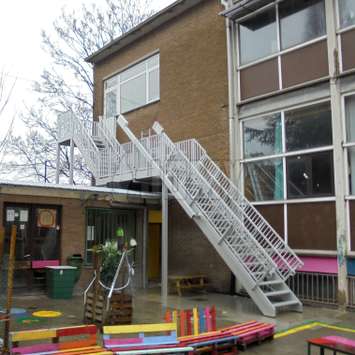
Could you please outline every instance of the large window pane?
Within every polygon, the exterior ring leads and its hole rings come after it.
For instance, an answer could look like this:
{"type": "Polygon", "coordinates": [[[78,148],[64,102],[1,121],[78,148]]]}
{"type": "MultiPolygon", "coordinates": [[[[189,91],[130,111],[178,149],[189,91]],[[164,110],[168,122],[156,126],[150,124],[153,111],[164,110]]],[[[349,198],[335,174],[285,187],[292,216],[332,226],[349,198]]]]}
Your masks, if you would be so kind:
{"type": "Polygon", "coordinates": [[[348,155],[349,173],[349,178],[350,190],[350,194],[353,195],[355,194],[355,147],[350,147],[352,148],[348,148],[348,155]]]}
{"type": "Polygon", "coordinates": [[[105,94],[105,113],[106,117],[112,117],[116,115],[117,115],[117,96],[116,91],[110,91],[105,94]]]}
{"type": "Polygon", "coordinates": [[[121,113],[127,112],[145,104],[146,104],[146,73],[140,76],[128,81],[121,85],[120,91],[121,97],[120,104],[121,102],[121,113]]]}
{"type": "Polygon", "coordinates": [[[347,142],[355,142],[355,95],[351,96],[349,96],[345,97],[345,106],[346,126],[346,130],[347,142]]]}
{"type": "Polygon", "coordinates": [[[245,194],[248,199],[254,201],[277,200],[283,199],[283,165],[281,159],[270,159],[256,162],[248,163],[244,165],[244,176],[245,194]]]}
{"type": "Polygon", "coordinates": [[[159,74],[159,69],[155,69],[149,73],[149,101],[151,101],[155,100],[159,98],[160,89],[159,74]]]}
{"type": "Polygon", "coordinates": [[[273,6],[271,9],[239,24],[240,46],[240,51],[241,63],[244,64],[271,54],[277,51],[277,40],[276,17],[275,9],[273,6]]]}
{"type": "Polygon", "coordinates": [[[341,28],[344,28],[353,25],[355,25],[355,1],[353,0],[340,0],[338,1],[339,5],[339,10],[340,24],[341,28]]]}
{"type": "Polygon", "coordinates": [[[288,198],[300,198],[311,197],[330,196],[334,194],[333,173],[333,162],[332,151],[324,152],[289,157],[286,159],[287,171],[287,188],[288,198]]]}
{"type": "Polygon", "coordinates": [[[286,147],[287,151],[292,151],[324,146],[331,145],[332,143],[332,135],[331,112],[330,105],[328,102],[291,111],[285,112],[286,147]]]}
{"type": "Polygon", "coordinates": [[[282,131],[280,114],[276,114],[274,115],[268,116],[256,119],[248,120],[243,123],[244,154],[246,158],[277,154],[282,152],[282,131]]]}
{"type": "Polygon", "coordinates": [[[146,68],[146,62],[142,62],[126,70],[120,74],[120,81],[122,82],[131,78],[137,75],[145,72],[146,68]]]}
{"type": "Polygon", "coordinates": [[[290,0],[279,3],[279,10],[281,33],[281,45],[282,49],[288,48],[321,36],[326,34],[325,11],[324,0],[290,0]]]}

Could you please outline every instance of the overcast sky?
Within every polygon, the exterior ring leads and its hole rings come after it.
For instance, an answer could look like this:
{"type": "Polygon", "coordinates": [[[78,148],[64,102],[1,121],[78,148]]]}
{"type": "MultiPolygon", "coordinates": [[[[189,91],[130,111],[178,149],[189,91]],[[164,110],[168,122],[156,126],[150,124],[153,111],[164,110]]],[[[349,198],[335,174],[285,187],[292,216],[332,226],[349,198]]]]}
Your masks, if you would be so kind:
{"type": "MultiPolygon", "coordinates": [[[[48,60],[48,58],[41,48],[40,30],[45,29],[51,29],[53,20],[58,17],[63,6],[67,7],[68,9],[80,7],[81,3],[90,3],[93,1],[81,0],[0,0],[0,71],[5,71],[9,76],[9,80],[17,78],[15,88],[12,97],[12,101],[9,109],[2,117],[1,124],[0,137],[2,137],[2,133],[6,127],[13,113],[21,111],[24,102],[30,104],[31,95],[30,94],[32,81],[37,80],[48,60]]],[[[152,0],[152,9],[159,10],[174,2],[174,0],[152,0]]],[[[99,3],[104,0],[97,0],[94,2],[99,3]]]]}

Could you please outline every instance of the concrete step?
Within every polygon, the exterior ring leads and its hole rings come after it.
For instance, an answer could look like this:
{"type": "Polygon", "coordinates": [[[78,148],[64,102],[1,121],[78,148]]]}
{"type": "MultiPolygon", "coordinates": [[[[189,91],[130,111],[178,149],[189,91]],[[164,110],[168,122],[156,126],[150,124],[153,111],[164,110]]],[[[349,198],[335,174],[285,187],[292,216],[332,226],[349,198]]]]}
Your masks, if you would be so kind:
{"type": "Polygon", "coordinates": [[[288,301],[284,301],[280,302],[272,303],[275,308],[279,308],[284,307],[296,305],[300,304],[301,303],[297,300],[290,300],[288,301]]]}
{"type": "Polygon", "coordinates": [[[292,293],[289,291],[291,290],[275,290],[277,291],[272,291],[264,293],[266,295],[264,296],[271,297],[285,295],[292,293]]]}

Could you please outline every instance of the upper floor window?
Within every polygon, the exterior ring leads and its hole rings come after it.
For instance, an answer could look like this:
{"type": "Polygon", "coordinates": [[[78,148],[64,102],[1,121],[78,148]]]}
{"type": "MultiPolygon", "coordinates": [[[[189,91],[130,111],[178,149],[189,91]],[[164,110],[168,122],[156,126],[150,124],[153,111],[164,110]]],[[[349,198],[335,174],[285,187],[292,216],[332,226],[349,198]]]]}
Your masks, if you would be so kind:
{"type": "Polygon", "coordinates": [[[274,8],[273,8],[239,24],[240,44],[241,63],[244,64],[253,61],[271,54],[277,52],[277,37],[276,14],[274,8]]]}
{"type": "Polygon", "coordinates": [[[111,117],[116,115],[119,113],[125,113],[160,99],[160,77],[159,73],[160,69],[159,53],[133,66],[111,78],[105,81],[105,92],[104,113],[106,117],[111,117]]]}
{"type": "Polygon", "coordinates": [[[253,201],[277,200],[316,197],[332,196],[334,194],[333,173],[332,132],[330,102],[326,102],[318,104],[307,106],[266,116],[244,120],[242,124],[244,152],[243,166],[244,176],[244,188],[246,197],[253,201]]]}
{"type": "Polygon", "coordinates": [[[281,50],[287,49],[323,36],[326,34],[325,8],[324,0],[285,0],[248,19],[239,21],[239,42],[240,64],[243,65],[271,55],[281,50]]]}
{"type": "Polygon", "coordinates": [[[339,5],[339,17],[340,27],[343,28],[348,27],[352,25],[355,25],[355,1],[353,0],[340,0],[338,1],[339,5]]]}
{"type": "Polygon", "coordinates": [[[286,49],[291,47],[308,41],[326,34],[325,11],[324,0],[289,0],[280,3],[279,6],[281,45],[281,49],[286,49]]]}

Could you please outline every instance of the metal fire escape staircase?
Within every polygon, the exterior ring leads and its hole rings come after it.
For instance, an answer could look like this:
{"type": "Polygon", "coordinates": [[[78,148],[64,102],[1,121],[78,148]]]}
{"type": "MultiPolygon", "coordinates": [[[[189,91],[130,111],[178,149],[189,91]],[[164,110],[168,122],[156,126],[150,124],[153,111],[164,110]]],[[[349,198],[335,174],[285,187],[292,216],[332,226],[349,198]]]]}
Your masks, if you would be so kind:
{"type": "Polygon", "coordinates": [[[302,304],[286,284],[287,279],[302,265],[301,261],[236,187],[211,159],[195,139],[173,143],[157,122],[153,127],[156,134],[138,139],[131,131],[124,117],[102,119],[93,123],[88,127],[71,113],[58,116],[58,144],[68,144],[70,139],[81,152],[98,185],[103,185],[109,182],[123,182],[143,178],[159,176],[186,212],[197,224],[264,315],[275,316],[280,309],[302,311],[302,304]],[[131,141],[120,145],[116,138],[117,122],[131,141]]]}
{"type": "Polygon", "coordinates": [[[144,144],[132,133],[124,117],[120,116],[117,121],[120,126],[141,154],[159,174],[160,178],[181,205],[186,212],[197,224],[256,304],[264,315],[274,317],[278,311],[285,308],[297,311],[302,311],[302,304],[286,284],[287,279],[302,265],[301,261],[252,205],[245,198],[237,188],[210,158],[196,140],[190,140],[174,144],[156,121],[152,128],[157,134],[151,137],[154,144],[144,144]]]}

